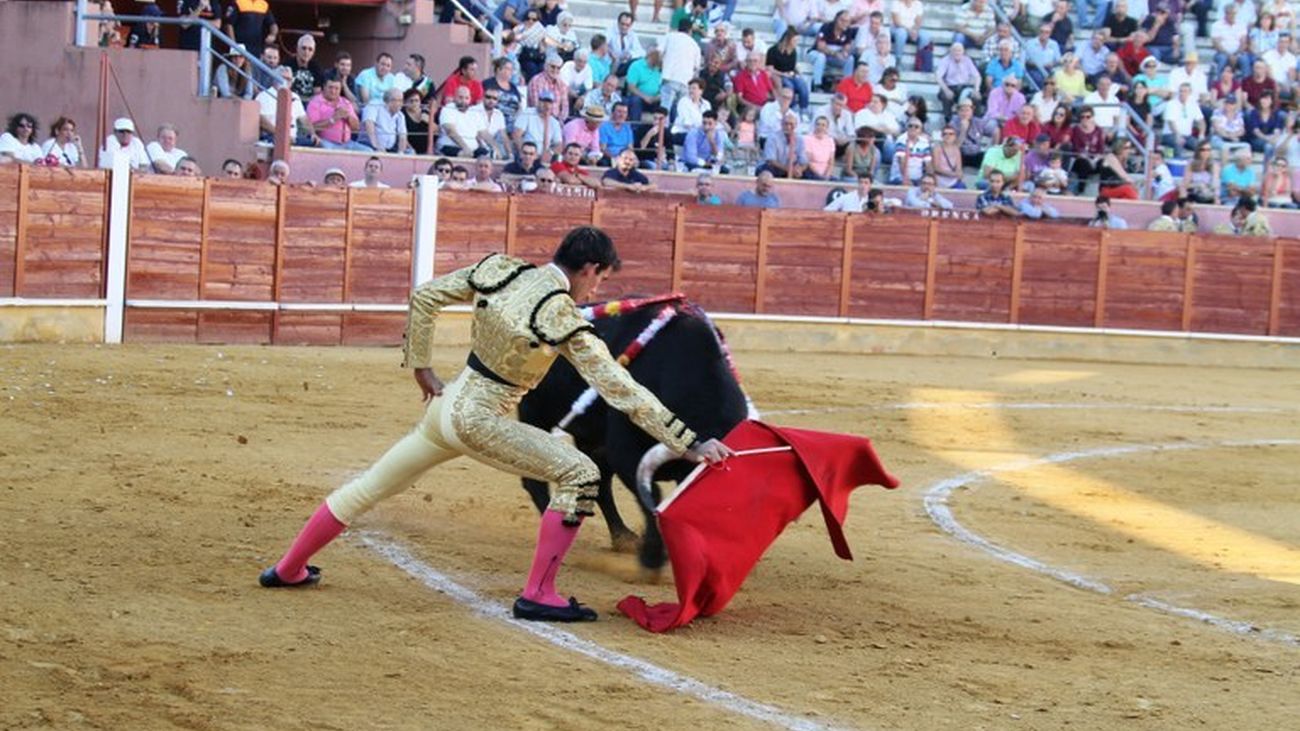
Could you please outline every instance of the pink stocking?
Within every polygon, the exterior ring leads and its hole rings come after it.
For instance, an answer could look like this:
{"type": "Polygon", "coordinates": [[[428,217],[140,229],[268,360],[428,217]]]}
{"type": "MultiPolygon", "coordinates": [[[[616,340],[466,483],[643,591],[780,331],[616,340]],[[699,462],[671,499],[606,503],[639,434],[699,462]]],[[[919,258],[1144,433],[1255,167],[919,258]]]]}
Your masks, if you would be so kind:
{"type": "Polygon", "coordinates": [[[315,554],[345,530],[346,526],[335,517],[326,503],[322,502],[295,539],[288,551],[276,565],[275,570],[280,579],[289,583],[295,583],[307,577],[307,561],[315,554]]]}
{"type": "Polygon", "coordinates": [[[535,557],[522,596],[528,600],[551,606],[566,606],[568,601],[555,591],[555,579],[564,558],[576,538],[580,525],[568,526],[563,523],[563,512],[547,510],[543,515],[540,528],[535,557]]]}

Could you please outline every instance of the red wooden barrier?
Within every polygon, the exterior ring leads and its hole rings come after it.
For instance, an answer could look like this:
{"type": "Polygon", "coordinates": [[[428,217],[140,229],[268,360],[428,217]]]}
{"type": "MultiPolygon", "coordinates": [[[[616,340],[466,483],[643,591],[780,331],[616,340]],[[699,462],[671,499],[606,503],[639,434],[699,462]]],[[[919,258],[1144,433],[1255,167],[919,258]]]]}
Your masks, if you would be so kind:
{"type": "Polygon", "coordinates": [[[2,165],[0,169],[0,297],[10,297],[15,295],[16,253],[20,201],[25,199],[25,194],[20,193],[20,185],[25,185],[25,168],[14,165],[2,165]]]}
{"type": "Polygon", "coordinates": [[[15,295],[25,297],[53,297],[98,298],[102,296],[105,241],[105,209],[107,198],[107,172],[33,166],[25,168],[20,174],[18,195],[13,284],[15,295]]]}

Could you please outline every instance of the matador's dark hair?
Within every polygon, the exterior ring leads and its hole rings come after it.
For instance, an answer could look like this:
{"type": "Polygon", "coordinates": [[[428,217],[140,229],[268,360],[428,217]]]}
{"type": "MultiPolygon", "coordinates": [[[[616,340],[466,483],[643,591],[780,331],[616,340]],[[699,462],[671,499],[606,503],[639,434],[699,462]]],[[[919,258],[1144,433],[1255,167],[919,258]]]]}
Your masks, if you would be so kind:
{"type": "Polygon", "coordinates": [[[581,270],[587,263],[596,263],[600,271],[611,269],[616,272],[621,268],[621,261],[609,236],[599,228],[588,226],[582,226],[574,229],[568,233],[555,252],[553,258],[554,263],[570,271],[581,270]]]}

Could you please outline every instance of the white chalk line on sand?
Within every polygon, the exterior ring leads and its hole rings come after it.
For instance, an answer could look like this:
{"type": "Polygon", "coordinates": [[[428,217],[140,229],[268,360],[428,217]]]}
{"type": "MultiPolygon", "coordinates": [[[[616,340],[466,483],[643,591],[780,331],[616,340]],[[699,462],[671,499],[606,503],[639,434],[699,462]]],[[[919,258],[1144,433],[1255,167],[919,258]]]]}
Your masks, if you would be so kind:
{"type": "Polygon", "coordinates": [[[629,672],[653,684],[693,697],[731,712],[794,731],[833,731],[838,728],[813,721],[746,698],[627,654],[610,649],[550,624],[516,620],[507,607],[483,596],[418,559],[396,541],[377,532],[367,531],[356,536],[362,544],[432,590],[446,595],[487,619],[500,622],[527,633],[558,647],[629,672]]]}
{"type": "Polygon", "coordinates": [[[1210,406],[1190,406],[1151,404],[1014,402],[1010,403],[986,402],[904,402],[904,403],[763,410],[763,416],[825,414],[850,412],[923,410],[936,409],[949,409],[1031,411],[1046,410],[1117,410],[1180,413],[1286,413],[1298,410],[1273,407],[1210,406]]]}
{"type": "MultiPolygon", "coordinates": [[[[1115,446],[1059,453],[1040,458],[1018,460],[991,468],[967,472],[932,484],[924,493],[924,506],[931,520],[943,530],[963,542],[973,546],[1000,560],[1046,575],[1077,588],[1113,596],[1114,590],[1105,583],[1078,573],[1055,567],[997,544],[965,527],[955,519],[949,504],[949,498],[954,491],[991,479],[1000,473],[1019,471],[1038,466],[1092,459],[1102,459],[1135,454],[1213,449],[1218,448],[1300,446],[1300,439],[1269,439],[1265,440],[1234,440],[1206,443],[1175,443],[1115,446]]],[[[1126,601],[1165,613],[1198,621],[1228,632],[1300,648],[1300,637],[1284,631],[1259,626],[1252,623],[1223,617],[1199,609],[1181,606],[1141,594],[1130,594],[1122,597],[1126,601]]]]}

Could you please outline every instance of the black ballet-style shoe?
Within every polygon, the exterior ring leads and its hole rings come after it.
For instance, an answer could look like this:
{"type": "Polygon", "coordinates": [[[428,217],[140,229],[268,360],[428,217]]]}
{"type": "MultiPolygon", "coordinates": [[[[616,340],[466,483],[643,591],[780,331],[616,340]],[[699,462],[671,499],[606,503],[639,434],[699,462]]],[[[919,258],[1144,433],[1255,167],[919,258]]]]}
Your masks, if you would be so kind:
{"type": "Polygon", "coordinates": [[[265,588],[293,588],[314,586],[321,581],[321,571],[317,566],[307,565],[307,576],[302,580],[295,582],[287,582],[280,577],[273,566],[266,569],[259,575],[259,585],[265,588]]]}
{"type": "Polygon", "coordinates": [[[520,597],[515,600],[512,610],[513,616],[518,619],[530,621],[559,622],[583,622],[596,621],[598,617],[596,611],[577,602],[576,598],[570,597],[568,606],[552,606],[539,603],[520,597]]]}

